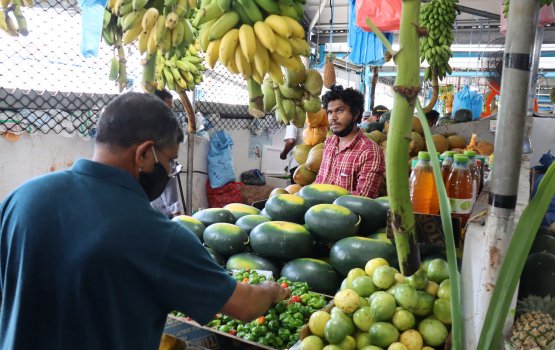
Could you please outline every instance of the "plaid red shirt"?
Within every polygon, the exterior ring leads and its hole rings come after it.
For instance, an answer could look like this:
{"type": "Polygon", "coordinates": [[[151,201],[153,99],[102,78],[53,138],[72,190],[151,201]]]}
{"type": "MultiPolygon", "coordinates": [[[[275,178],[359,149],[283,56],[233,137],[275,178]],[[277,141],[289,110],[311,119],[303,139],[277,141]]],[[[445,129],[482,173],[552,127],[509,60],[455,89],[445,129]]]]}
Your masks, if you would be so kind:
{"type": "Polygon", "coordinates": [[[351,141],[348,143],[343,150],[339,150],[338,146],[339,142],[339,137],[333,134],[326,142],[321,165],[318,175],[314,183],[335,184],[348,190],[354,195],[358,195],[373,198],[378,197],[380,188],[384,180],[385,166],[385,162],[383,152],[379,146],[367,137],[360,130],[351,141]]]}

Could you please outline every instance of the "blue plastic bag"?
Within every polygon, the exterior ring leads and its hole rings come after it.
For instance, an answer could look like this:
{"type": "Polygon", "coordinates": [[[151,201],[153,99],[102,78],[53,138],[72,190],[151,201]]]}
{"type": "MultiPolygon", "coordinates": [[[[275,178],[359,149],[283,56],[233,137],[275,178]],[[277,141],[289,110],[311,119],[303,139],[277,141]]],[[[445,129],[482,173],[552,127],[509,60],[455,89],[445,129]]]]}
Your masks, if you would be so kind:
{"type": "Polygon", "coordinates": [[[211,188],[218,188],[222,187],[228,183],[236,180],[235,171],[232,160],[231,147],[233,145],[233,141],[229,135],[223,131],[217,131],[211,136],[210,145],[210,149],[208,153],[208,176],[211,188]]]}
{"type": "Polygon", "coordinates": [[[456,95],[455,93],[452,111],[452,115],[454,116],[458,109],[466,109],[472,111],[472,120],[476,120],[480,118],[482,111],[483,100],[483,96],[479,94],[475,91],[472,91],[468,85],[465,85],[456,95]]]}
{"type": "Polygon", "coordinates": [[[472,110],[471,108],[472,114],[472,120],[479,120],[481,116],[482,112],[483,102],[483,95],[479,94],[475,91],[471,91],[472,97],[471,95],[472,103],[472,110]]]}
{"type": "Polygon", "coordinates": [[[87,58],[92,56],[97,57],[98,55],[99,45],[101,37],[104,11],[105,11],[107,0],[79,0],[79,5],[82,10],[81,21],[82,19],[82,27],[80,51],[83,57],[87,58]]]}

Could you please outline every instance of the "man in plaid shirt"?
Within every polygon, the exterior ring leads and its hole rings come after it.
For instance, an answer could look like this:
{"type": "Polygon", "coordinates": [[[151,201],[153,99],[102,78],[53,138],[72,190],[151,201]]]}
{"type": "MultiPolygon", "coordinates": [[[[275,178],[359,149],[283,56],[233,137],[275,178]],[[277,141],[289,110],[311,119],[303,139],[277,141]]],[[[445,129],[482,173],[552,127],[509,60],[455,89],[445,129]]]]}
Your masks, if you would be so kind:
{"type": "Polygon", "coordinates": [[[367,137],[363,133],[357,126],[363,112],[364,98],[361,93],[351,88],[345,89],[341,86],[333,86],[322,98],[324,107],[327,111],[330,127],[333,135],[326,140],[321,166],[315,183],[334,184],[349,190],[352,194],[374,198],[379,196],[379,191],[384,182],[385,162],[383,152],[379,146],[367,137]]]}

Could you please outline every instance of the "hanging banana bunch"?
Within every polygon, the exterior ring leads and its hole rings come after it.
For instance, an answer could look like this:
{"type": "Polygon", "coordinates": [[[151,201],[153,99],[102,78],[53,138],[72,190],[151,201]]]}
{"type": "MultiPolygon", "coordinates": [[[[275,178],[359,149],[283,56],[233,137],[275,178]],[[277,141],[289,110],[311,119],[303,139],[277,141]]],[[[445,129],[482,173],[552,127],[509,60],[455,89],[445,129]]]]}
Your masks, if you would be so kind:
{"type": "MultiPolygon", "coordinates": [[[[105,11],[102,36],[107,45],[116,45],[119,54],[119,47],[116,39],[118,29],[122,32],[121,45],[126,46],[135,43],[141,55],[145,55],[142,61],[143,67],[143,87],[145,91],[151,92],[156,89],[168,88],[180,92],[186,90],[191,90],[202,81],[202,73],[205,69],[202,58],[199,54],[200,46],[196,40],[197,33],[191,24],[190,18],[197,10],[197,0],[109,0],[105,11]]],[[[110,77],[112,79],[116,64],[112,58],[110,77]]],[[[125,60],[120,57],[119,62],[120,71],[125,60]]]]}
{"type": "Polygon", "coordinates": [[[9,35],[15,37],[21,35],[26,37],[29,33],[27,26],[27,22],[22,12],[22,6],[32,7],[34,3],[34,0],[0,0],[0,29],[7,33],[9,35]],[[13,13],[13,16],[9,13],[13,13]]]}
{"type": "Polygon", "coordinates": [[[438,80],[442,80],[446,75],[452,73],[452,69],[448,62],[453,55],[450,47],[454,39],[452,29],[457,13],[456,7],[457,0],[433,0],[422,6],[420,16],[420,25],[426,29],[421,31],[422,35],[420,39],[420,50],[421,62],[428,61],[429,67],[425,70],[424,77],[424,81],[432,81],[433,93],[431,101],[423,110],[428,113],[436,103],[439,93],[439,84],[438,80]]]}
{"type": "MultiPolygon", "coordinates": [[[[504,0],[503,3],[503,16],[506,18],[508,18],[509,6],[509,0],[504,0]]],[[[540,0],[540,7],[541,7],[553,4],[553,0],[540,0]]]]}
{"type": "Polygon", "coordinates": [[[277,108],[276,117],[281,124],[291,122],[303,126],[306,114],[303,104],[311,110],[315,109],[314,104],[320,109],[321,77],[314,78],[313,73],[307,75],[301,56],[310,56],[310,47],[305,38],[305,30],[299,22],[304,15],[305,0],[203,0],[191,23],[199,30],[200,47],[205,52],[207,66],[213,69],[219,61],[231,74],[239,74],[246,80],[249,93],[249,112],[252,116],[261,117],[277,108]],[[306,76],[310,77],[308,83],[304,83],[306,76]]]}

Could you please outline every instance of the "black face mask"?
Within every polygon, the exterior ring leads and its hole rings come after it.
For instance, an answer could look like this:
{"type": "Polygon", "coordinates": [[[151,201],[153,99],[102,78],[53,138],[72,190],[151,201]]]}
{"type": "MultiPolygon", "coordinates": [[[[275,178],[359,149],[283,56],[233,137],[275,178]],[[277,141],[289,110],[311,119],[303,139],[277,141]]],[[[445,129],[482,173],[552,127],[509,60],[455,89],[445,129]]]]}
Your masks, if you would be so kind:
{"type": "Polygon", "coordinates": [[[357,122],[356,118],[353,118],[352,123],[347,126],[344,130],[336,132],[337,131],[332,131],[333,134],[339,137],[344,137],[348,135],[353,129],[357,122]]]}
{"type": "Polygon", "coordinates": [[[152,149],[154,155],[156,163],[154,165],[154,170],[151,172],[147,172],[139,171],[139,182],[142,187],[147,195],[150,201],[152,201],[159,197],[164,191],[166,186],[170,179],[166,170],[163,165],[158,162],[154,148],[152,149]]]}

